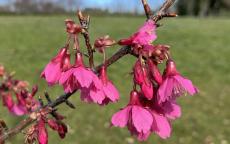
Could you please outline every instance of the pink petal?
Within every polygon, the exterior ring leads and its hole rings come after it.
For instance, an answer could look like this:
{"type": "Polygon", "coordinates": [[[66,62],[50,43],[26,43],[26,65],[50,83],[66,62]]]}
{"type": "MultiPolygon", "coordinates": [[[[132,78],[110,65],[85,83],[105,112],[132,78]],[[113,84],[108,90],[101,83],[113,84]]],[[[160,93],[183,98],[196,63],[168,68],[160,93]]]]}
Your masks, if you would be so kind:
{"type": "Polygon", "coordinates": [[[7,107],[9,110],[12,109],[12,108],[15,104],[12,97],[11,93],[6,94],[2,95],[2,97],[3,105],[7,107]]]}
{"type": "Polygon", "coordinates": [[[56,120],[50,119],[47,121],[50,128],[56,131],[58,131],[59,126],[56,120]]]}
{"type": "Polygon", "coordinates": [[[198,93],[198,89],[192,84],[192,81],[182,77],[183,76],[177,75],[173,77],[180,83],[183,88],[184,86],[184,88],[190,95],[194,95],[194,94],[198,93]]]}
{"type": "Polygon", "coordinates": [[[97,75],[93,73],[92,78],[93,76],[93,82],[92,80],[93,86],[97,89],[102,89],[103,87],[102,81],[101,81],[97,75]]]}
{"type": "Polygon", "coordinates": [[[119,97],[119,93],[115,86],[110,82],[107,82],[107,85],[104,86],[103,89],[104,92],[107,97],[113,102],[117,101],[118,100],[120,96],[119,97]]]}
{"type": "Polygon", "coordinates": [[[133,124],[139,133],[140,132],[147,133],[151,128],[152,122],[153,124],[153,119],[151,113],[145,109],[139,106],[133,106],[132,109],[132,118],[133,124]]]}
{"type": "Polygon", "coordinates": [[[73,69],[71,69],[67,71],[62,73],[59,81],[59,84],[63,85],[65,82],[66,84],[66,82],[70,77],[73,73],[73,69]]]}
{"type": "Polygon", "coordinates": [[[156,40],[157,36],[155,30],[156,32],[156,26],[154,22],[150,20],[148,21],[141,27],[137,33],[137,36],[134,38],[133,43],[141,44],[142,45],[146,45],[152,42],[152,41],[156,40]]]}
{"type": "Polygon", "coordinates": [[[100,90],[90,90],[90,97],[93,101],[95,103],[102,104],[104,99],[105,99],[105,97],[104,93],[100,90]]]}
{"type": "Polygon", "coordinates": [[[151,134],[150,130],[149,132],[145,133],[139,133],[137,137],[139,141],[146,141],[149,137],[151,134]]]}
{"type": "Polygon", "coordinates": [[[124,127],[126,126],[129,120],[131,107],[129,106],[125,107],[124,109],[122,109],[113,115],[112,118],[111,122],[114,126],[123,128],[124,127]]]}
{"type": "Polygon", "coordinates": [[[144,83],[141,85],[141,89],[145,97],[149,100],[151,100],[153,97],[153,87],[151,83],[148,84],[144,83]]]}
{"type": "Polygon", "coordinates": [[[93,80],[93,77],[94,73],[92,71],[88,70],[83,67],[77,67],[79,68],[75,68],[74,73],[74,75],[76,79],[79,83],[81,87],[83,87],[88,88],[91,84],[93,80]]]}
{"type": "Polygon", "coordinates": [[[165,103],[164,102],[163,108],[165,113],[167,117],[171,119],[175,119],[181,117],[181,107],[174,102],[169,101],[165,103]]]}
{"type": "Polygon", "coordinates": [[[42,74],[42,77],[44,77],[48,83],[49,85],[53,85],[57,83],[61,75],[61,63],[54,63],[51,61],[46,67],[42,74]]]}
{"type": "Polygon", "coordinates": [[[27,112],[24,107],[23,107],[19,105],[14,105],[12,109],[11,110],[12,113],[17,116],[21,116],[26,114],[27,112]]]}
{"type": "Polygon", "coordinates": [[[159,103],[162,103],[169,99],[172,95],[173,87],[173,79],[169,78],[166,78],[163,82],[161,86],[160,86],[158,90],[157,97],[159,103]]]}
{"type": "Polygon", "coordinates": [[[70,78],[63,84],[64,90],[66,93],[72,93],[74,91],[79,89],[80,87],[76,80],[75,81],[75,77],[71,76],[72,77],[68,77],[70,78]]]}
{"type": "Polygon", "coordinates": [[[59,124],[59,127],[58,132],[61,139],[64,139],[66,135],[66,134],[68,131],[68,130],[67,126],[63,123],[59,124]]]}
{"type": "Polygon", "coordinates": [[[40,121],[39,119],[38,126],[38,138],[39,144],[48,144],[48,133],[45,127],[45,122],[42,118],[40,121]]]}
{"type": "Polygon", "coordinates": [[[154,112],[152,112],[154,120],[153,119],[152,131],[153,131],[157,134],[162,138],[165,139],[170,137],[171,133],[171,126],[167,119],[167,118],[162,115],[160,115],[154,112]]]}

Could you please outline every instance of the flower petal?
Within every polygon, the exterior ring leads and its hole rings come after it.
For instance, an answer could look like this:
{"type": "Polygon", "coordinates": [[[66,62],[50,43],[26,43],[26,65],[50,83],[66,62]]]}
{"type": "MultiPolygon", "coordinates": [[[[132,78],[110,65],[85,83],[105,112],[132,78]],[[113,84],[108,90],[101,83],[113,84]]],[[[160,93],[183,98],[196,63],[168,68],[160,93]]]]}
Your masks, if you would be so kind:
{"type": "Polygon", "coordinates": [[[115,86],[110,82],[107,82],[107,85],[104,85],[103,90],[106,96],[113,102],[117,101],[118,100],[120,96],[119,97],[119,93],[115,86]]]}
{"type": "Polygon", "coordinates": [[[81,87],[83,87],[88,88],[91,84],[93,80],[93,75],[95,74],[91,71],[86,69],[87,68],[81,67],[77,67],[79,68],[75,68],[74,73],[74,75],[76,79],[79,83],[81,87]]]}
{"type": "Polygon", "coordinates": [[[140,132],[147,133],[151,128],[152,122],[153,124],[153,119],[151,113],[145,109],[139,106],[133,106],[132,109],[132,118],[133,124],[139,133],[140,132]]]}
{"type": "Polygon", "coordinates": [[[180,106],[176,104],[176,102],[169,101],[165,103],[164,102],[163,107],[164,111],[167,117],[174,120],[175,119],[180,117],[181,115],[181,107],[180,106]]]}
{"type": "Polygon", "coordinates": [[[157,95],[157,99],[159,103],[162,103],[169,99],[172,95],[173,87],[173,79],[171,78],[166,78],[163,82],[161,86],[159,87],[157,95]]]}
{"type": "Polygon", "coordinates": [[[48,144],[48,133],[45,127],[45,121],[42,119],[40,119],[38,123],[38,140],[39,144],[48,144]]]}
{"type": "Polygon", "coordinates": [[[126,126],[129,120],[131,107],[129,106],[127,107],[126,107],[123,109],[122,109],[113,115],[112,118],[111,122],[114,126],[123,128],[124,127],[126,126]]]}
{"type": "Polygon", "coordinates": [[[165,139],[170,137],[171,133],[171,126],[167,119],[167,118],[162,115],[158,114],[154,112],[152,112],[154,120],[153,123],[152,127],[152,131],[153,131],[157,134],[162,138],[165,139]]]}
{"type": "Polygon", "coordinates": [[[183,88],[184,86],[184,88],[190,95],[194,95],[194,94],[198,93],[198,89],[193,85],[191,80],[181,77],[183,76],[177,75],[173,77],[180,83],[183,88]]]}

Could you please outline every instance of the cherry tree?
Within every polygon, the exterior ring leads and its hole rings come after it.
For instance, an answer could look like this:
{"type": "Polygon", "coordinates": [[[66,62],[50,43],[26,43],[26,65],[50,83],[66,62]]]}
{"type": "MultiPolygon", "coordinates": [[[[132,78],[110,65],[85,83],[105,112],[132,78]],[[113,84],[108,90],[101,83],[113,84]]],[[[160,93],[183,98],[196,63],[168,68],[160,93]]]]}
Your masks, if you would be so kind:
{"type": "Polygon", "coordinates": [[[153,14],[146,0],[141,0],[144,7],[147,19],[134,34],[127,38],[116,41],[107,35],[97,38],[92,46],[91,42],[89,30],[90,24],[90,17],[78,11],[79,24],[70,18],[65,20],[67,36],[66,42],[59,51],[56,56],[51,59],[45,67],[41,75],[50,87],[55,85],[59,85],[63,87],[64,94],[60,95],[54,100],[51,99],[48,93],[44,93],[44,100],[40,97],[36,98],[38,87],[34,86],[32,90],[28,90],[28,83],[14,78],[12,74],[8,73],[3,66],[0,66],[0,74],[1,80],[0,93],[3,104],[12,115],[19,116],[25,115],[28,117],[21,121],[14,127],[8,129],[4,120],[0,121],[0,143],[3,143],[20,132],[25,129],[25,143],[31,144],[37,141],[41,144],[48,144],[48,136],[47,127],[58,133],[61,139],[65,138],[68,132],[68,128],[64,122],[65,117],[56,109],[59,105],[65,104],[74,110],[74,104],[67,99],[79,91],[81,100],[86,103],[94,103],[100,106],[105,106],[119,101],[120,97],[119,91],[110,79],[109,81],[107,69],[118,60],[122,58],[126,55],[132,55],[136,57],[136,61],[133,65],[132,76],[133,87],[130,91],[130,99],[126,106],[125,106],[112,115],[111,121],[111,125],[117,127],[127,127],[131,134],[141,141],[146,141],[151,134],[155,134],[164,139],[170,137],[172,128],[170,123],[181,116],[181,108],[177,103],[177,99],[186,94],[193,95],[199,92],[190,80],[182,76],[176,68],[176,64],[170,53],[170,46],[163,44],[153,44],[157,38],[156,29],[160,26],[157,22],[166,17],[175,17],[178,15],[166,12],[176,0],[167,0],[155,15],[153,14]],[[123,47],[108,59],[105,51],[114,45],[119,45],[123,47]],[[95,66],[94,61],[94,55],[95,51],[101,53],[104,59],[101,65],[95,66]],[[83,36],[87,50],[87,54],[83,53],[82,47],[79,41],[79,36],[83,36]],[[159,65],[166,63],[164,74],[159,71],[159,65]],[[83,57],[88,58],[88,65],[84,62],[83,57]],[[75,57],[75,62],[71,63],[70,58],[75,57]]]}

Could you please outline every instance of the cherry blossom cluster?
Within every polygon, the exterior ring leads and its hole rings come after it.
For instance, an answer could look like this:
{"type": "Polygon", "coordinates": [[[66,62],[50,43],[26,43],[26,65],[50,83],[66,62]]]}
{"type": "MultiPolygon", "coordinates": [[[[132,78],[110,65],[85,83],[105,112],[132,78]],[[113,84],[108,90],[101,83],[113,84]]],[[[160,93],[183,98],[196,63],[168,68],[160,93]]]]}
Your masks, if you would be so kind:
{"type": "Polygon", "coordinates": [[[121,45],[128,45],[132,47],[134,54],[138,56],[137,60],[133,68],[133,89],[130,93],[130,100],[127,106],[118,112],[114,114],[111,121],[113,125],[119,127],[123,127],[127,126],[132,135],[135,135],[140,141],[144,141],[149,137],[151,133],[154,133],[165,139],[171,136],[171,126],[170,122],[181,116],[181,110],[180,106],[176,103],[176,99],[181,96],[187,93],[193,95],[198,92],[197,88],[193,85],[191,81],[181,76],[179,72],[177,71],[175,63],[172,59],[169,52],[169,46],[165,45],[154,45],[152,44],[157,37],[156,34],[156,26],[153,21],[149,20],[133,35],[129,38],[120,40],[119,43],[121,45]],[[164,62],[166,59],[166,67],[162,75],[159,69],[158,65],[164,62]]]}
{"type": "MultiPolygon", "coordinates": [[[[100,106],[104,106],[116,102],[121,98],[118,90],[111,80],[109,80],[107,69],[109,65],[113,63],[124,55],[129,54],[136,57],[136,61],[133,65],[131,73],[132,77],[133,87],[130,91],[129,100],[128,104],[113,115],[111,119],[111,125],[122,128],[127,127],[131,134],[141,141],[146,141],[151,134],[156,134],[163,139],[165,139],[171,136],[171,122],[181,116],[181,108],[177,103],[178,98],[187,94],[194,95],[198,93],[198,89],[193,84],[190,80],[182,76],[178,71],[170,53],[170,46],[163,44],[154,44],[157,37],[156,30],[158,25],[156,21],[164,16],[176,16],[171,14],[158,15],[152,19],[145,0],[142,0],[145,8],[148,19],[135,33],[128,38],[115,41],[107,35],[100,37],[95,40],[94,45],[90,44],[88,28],[89,24],[89,17],[84,17],[79,11],[78,15],[80,23],[75,23],[71,18],[65,21],[67,37],[66,43],[59,51],[56,56],[52,58],[41,73],[41,78],[44,78],[50,87],[57,85],[63,86],[64,96],[59,97],[53,102],[46,92],[44,96],[49,104],[45,104],[41,98],[35,99],[38,89],[35,85],[30,92],[28,83],[24,81],[14,79],[13,75],[6,72],[3,66],[0,65],[0,98],[2,99],[3,105],[7,108],[9,112],[16,116],[28,115],[28,123],[23,123],[18,129],[14,129],[16,132],[22,129],[32,122],[34,122],[25,133],[25,143],[31,144],[36,141],[40,144],[48,144],[48,137],[47,126],[57,132],[61,139],[65,138],[68,131],[67,125],[62,121],[66,118],[58,113],[55,107],[64,102],[70,107],[74,109],[74,105],[67,99],[78,91],[80,94],[80,98],[83,102],[90,103],[94,103],[100,106]],[[125,53],[119,53],[119,51],[110,58],[106,59],[106,49],[118,44],[125,48],[125,53]],[[103,63],[95,68],[94,64],[94,58],[93,56],[96,51],[103,55],[103,63]],[[86,46],[88,53],[84,53],[83,47],[79,39],[80,35],[84,37],[86,46]],[[165,64],[164,71],[159,68],[159,64],[165,64]],[[88,65],[83,61],[87,59],[89,60],[88,65]],[[74,62],[70,61],[74,58],[74,62]]],[[[0,120],[0,144],[5,140],[1,122],[0,120]]],[[[170,0],[168,0],[163,7],[161,11],[169,7],[166,5],[171,5],[170,0]]]]}
{"type": "MultiPolygon", "coordinates": [[[[52,110],[45,108],[43,110],[43,103],[41,99],[37,100],[36,101],[35,96],[38,90],[38,87],[36,86],[33,87],[31,92],[28,91],[29,87],[29,83],[28,82],[15,79],[14,78],[13,74],[10,74],[6,72],[4,67],[0,64],[0,75],[1,81],[0,90],[0,94],[3,104],[3,106],[7,108],[8,111],[15,116],[23,116],[28,115],[33,118],[37,120],[35,124],[34,124],[26,131],[25,136],[25,142],[26,144],[30,144],[35,143],[33,142],[37,140],[40,144],[47,144],[48,142],[48,133],[46,127],[47,124],[52,130],[57,131],[60,137],[64,138],[68,130],[67,129],[67,125],[61,121],[65,118],[65,117],[52,110]],[[52,113],[52,117],[48,117],[48,113],[52,113]]],[[[0,131],[4,131],[2,130],[1,129],[1,125],[0,127],[0,131]]]]}
{"type": "Polygon", "coordinates": [[[8,111],[14,115],[19,116],[21,116],[29,113],[33,111],[38,108],[38,106],[37,102],[34,98],[34,94],[35,95],[37,91],[37,87],[36,86],[33,88],[31,94],[28,90],[28,82],[19,80],[13,78],[13,74],[8,74],[5,70],[3,66],[0,66],[0,76],[2,80],[1,82],[0,89],[0,94],[3,104],[8,110],[8,111]],[[16,98],[13,97],[15,96],[16,98]]]}
{"type": "MultiPolygon", "coordinates": [[[[69,42],[73,41],[74,44],[73,51],[75,58],[75,63],[73,64],[70,63],[71,55],[70,49],[70,45],[71,44],[67,43],[65,47],[60,50],[56,57],[53,58],[47,65],[41,75],[44,79],[45,78],[49,85],[52,86],[56,84],[63,86],[65,93],[71,93],[76,91],[80,91],[82,100],[89,103],[96,103],[100,105],[105,105],[110,102],[114,102],[118,101],[119,97],[118,91],[111,81],[108,79],[106,66],[102,66],[99,73],[95,73],[92,68],[86,66],[83,61],[83,55],[80,49],[78,37],[82,29],[80,25],[75,24],[75,22],[71,20],[66,20],[66,28],[70,38],[69,42]]],[[[107,36],[97,39],[95,43],[95,48],[98,48],[99,52],[105,53],[105,48],[115,43],[114,41],[107,36]]]]}
{"type": "MultiPolygon", "coordinates": [[[[177,71],[175,62],[173,61],[169,52],[169,46],[165,45],[155,45],[151,44],[157,39],[156,30],[156,25],[152,20],[148,20],[138,31],[129,38],[120,40],[117,44],[129,46],[132,48],[133,55],[137,56],[137,60],[133,68],[133,89],[130,94],[130,100],[127,106],[113,115],[111,122],[113,126],[123,127],[127,126],[132,135],[136,135],[139,140],[146,140],[151,133],[155,133],[164,139],[169,137],[171,133],[171,127],[170,122],[181,116],[181,108],[176,102],[177,98],[187,93],[193,95],[198,92],[197,88],[193,85],[191,81],[185,78],[177,71]],[[164,62],[166,60],[166,67],[162,75],[159,69],[158,65],[164,62]]],[[[62,48],[56,57],[52,59],[46,67],[41,76],[45,78],[49,85],[57,84],[62,85],[66,93],[71,93],[76,91],[80,91],[81,99],[86,102],[92,103],[96,103],[100,105],[105,105],[111,102],[116,102],[119,98],[119,94],[112,82],[108,80],[105,63],[97,73],[91,68],[86,66],[83,62],[83,55],[80,49],[78,38],[82,30],[81,26],[70,20],[66,20],[67,31],[74,44],[75,61],[74,65],[70,63],[70,55],[69,43],[66,44],[66,47],[62,48]]],[[[117,43],[108,36],[98,38],[95,42],[94,48],[105,55],[105,49],[114,44],[117,43]]],[[[104,55],[104,57],[104,63],[106,60],[104,55]]]]}

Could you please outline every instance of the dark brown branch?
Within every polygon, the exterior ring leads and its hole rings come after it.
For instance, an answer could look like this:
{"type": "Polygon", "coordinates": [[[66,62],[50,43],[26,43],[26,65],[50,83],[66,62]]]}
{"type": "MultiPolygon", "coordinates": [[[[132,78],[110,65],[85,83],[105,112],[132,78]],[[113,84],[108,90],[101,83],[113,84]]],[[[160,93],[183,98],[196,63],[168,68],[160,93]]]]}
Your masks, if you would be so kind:
{"type": "Polygon", "coordinates": [[[147,1],[148,0],[141,0],[144,8],[147,19],[150,19],[153,14],[149,5],[147,1]]]}
{"type": "Polygon", "coordinates": [[[175,0],[166,0],[166,1],[162,6],[158,12],[157,15],[161,15],[165,14],[170,7],[175,3],[175,0]]]}
{"type": "Polygon", "coordinates": [[[178,15],[174,14],[168,14],[167,12],[170,7],[175,3],[175,0],[166,0],[165,2],[156,14],[156,15],[151,18],[156,22],[157,22],[163,18],[164,17],[175,17],[178,15]]]}
{"type": "MultiPolygon", "coordinates": [[[[125,46],[123,47],[119,50],[112,56],[107,60],[106,59],[105,66],[107,67],[114,63],[121,58],[126,55],[131,53],[131,47],[129,46],[125,46]]],[[[104,64],[100,64],[102,65],[97,66],[95,69],[96,72],[100,72],[99,71],[104,64]]]]}

